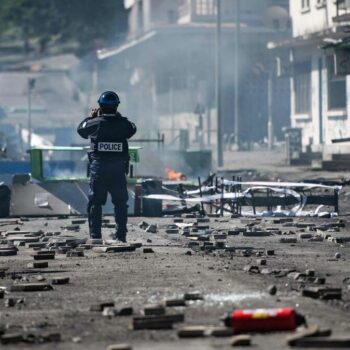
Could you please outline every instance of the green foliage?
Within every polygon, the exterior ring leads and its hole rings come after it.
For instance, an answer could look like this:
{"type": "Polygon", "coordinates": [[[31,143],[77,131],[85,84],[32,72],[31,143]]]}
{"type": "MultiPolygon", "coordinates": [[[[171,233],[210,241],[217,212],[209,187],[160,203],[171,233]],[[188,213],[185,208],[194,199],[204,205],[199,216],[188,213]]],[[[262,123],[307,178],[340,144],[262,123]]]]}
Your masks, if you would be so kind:
{"type": "Polygon", "coordinates": [[[37,39],[44,50],[47,43],[55,39],[64,42],[77,41],[80,45],[82,50],[87,50],[95,45],[95,41],[109,41],[126,29],[126,16],[122,0],[8,0],[0,0],[0,35],[6,33],[10,32],[18,39],[24,40],[25,44],[28,44],[29,40],[37,39]]]}

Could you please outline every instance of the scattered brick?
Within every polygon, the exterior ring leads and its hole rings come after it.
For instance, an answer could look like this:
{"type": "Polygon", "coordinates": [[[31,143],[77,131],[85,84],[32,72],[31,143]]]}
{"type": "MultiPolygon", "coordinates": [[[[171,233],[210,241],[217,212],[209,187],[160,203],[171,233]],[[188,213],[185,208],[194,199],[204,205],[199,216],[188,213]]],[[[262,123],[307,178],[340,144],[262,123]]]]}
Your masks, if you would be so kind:
{"type": "Polygon", "coordinates": [[[203,300],[204,299],[203,295],[199,292],[188,292],[184,294],[184,300],[191,301],[199,300],[203,300]]]}
{"type": "Polygon", "coordinates": [[[32,262],[27,264],[27,267],[30,268],[48,268],[48,262],[46,261],[40,261],[36,262],[32,262]]]}
{"type": "Polygon", "coordinates": [[[55,252],[50,252],[43,254],[41,252],[37,252],[37,253],[32,255],[35,261],[36,260],[51,260],[55,259],[55,252]]]}
{"type": "Polygon", "coordinates": [[[151,224],[153,225],[149,225],[146,229],[145,231],[149,233],[157,233],[158,229],[157,231],[157,225],[151,224]]]}
{"type": "Polygon", "coordinates": [[[17,255],[17,250],[13,249],[0,249],[0,256],[12,256],[17,255]]]}
{"type": "Polygon", "coordinates": [[[92,304],[90,307],[90,311],[95,312],[101,312],[106,307],[114,307],[115,303],[112,301],[105,301],[100,303],[92,304]]]}
{"type": "Polygon", "coordinates": [[[296,347],[311,348],[309,347],[316,348],[349,348],[350,346],[350,338],[342,338],[344,339],[339,338],[317,337],[306,337],[296,340],[293,346],[296,347]]]}
{"type": "Polygon", "coordinates": [[[84,253],[83,251],[71,250],[72,251],[68,251],[66,254],[67,257],[84,257],[84,253]]]}
{"type": "Polygon", "coordinates": [[[232,327],[214,327],[209,330],[209,335],[216,337],[228,337],[233,335],[233,331],[232,327]]]}
{"type": "Polygon", "coordinates": [[[277,287],[274,285],[270,285],[268,288],[268,293],[271,295],[276,295],[277,291],[277,287]]]}
{"type": "Polygon", "coordinates": [[[177,307],[186,306],[186,301],[184,299],[180,299],[181,298],[177,299],[165,299],[163,302],[163,304],[167,307],[177,307]]]}
{"type": "Polygon", "coordinates": [[[294,244],[297,243],[297,238],[287,237],[281,237],[279,240],[280,243],[294,244]]]}
{"type": "Polygon", "coordinates": [[[143,253],[146,253],[144,254],[149,253],[154,253],[154,250],[151,248],[143,248],[143,253]]]}

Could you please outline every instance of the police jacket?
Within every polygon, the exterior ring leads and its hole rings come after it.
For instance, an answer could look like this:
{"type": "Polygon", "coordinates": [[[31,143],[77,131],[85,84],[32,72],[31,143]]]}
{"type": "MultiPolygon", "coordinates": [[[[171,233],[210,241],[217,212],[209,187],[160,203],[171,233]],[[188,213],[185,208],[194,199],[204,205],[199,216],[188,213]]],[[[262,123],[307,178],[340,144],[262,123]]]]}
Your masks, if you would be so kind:
{"type": "Polygon", "coordinates": [[[90,138],[91,142],[91,151],[89,152],[92,159],[108,159],[123,160],[127,161],[129,159],[128,140],[130,138],[136,133],[136,125],[117,112],[116,114],[103,114],[96,117],[89,117],[83,120],[79,125],[77,131],[80,136],[86,139],[90,138]]]}

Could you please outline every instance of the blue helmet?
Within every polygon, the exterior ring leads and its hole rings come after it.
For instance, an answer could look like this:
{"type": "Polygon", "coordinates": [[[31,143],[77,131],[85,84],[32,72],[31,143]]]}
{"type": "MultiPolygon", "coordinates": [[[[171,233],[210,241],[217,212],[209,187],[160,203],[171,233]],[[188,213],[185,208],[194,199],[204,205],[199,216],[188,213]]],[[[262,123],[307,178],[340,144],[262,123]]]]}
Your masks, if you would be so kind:
{"type": "Polygon", "coordinates": [[[101,108],[106,107],[116,108],[120,104],[120,100],[118,96],[115,92],[111,91],[106,91],[102,93],[97,102],[101,108]]]}

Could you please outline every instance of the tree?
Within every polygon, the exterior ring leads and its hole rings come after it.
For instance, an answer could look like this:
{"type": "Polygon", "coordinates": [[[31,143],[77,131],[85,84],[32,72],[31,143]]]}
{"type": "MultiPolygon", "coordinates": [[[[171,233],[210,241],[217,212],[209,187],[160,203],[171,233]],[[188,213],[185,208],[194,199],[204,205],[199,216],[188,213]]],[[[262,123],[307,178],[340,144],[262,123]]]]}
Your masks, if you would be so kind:
{"type": "Polygon", "coordinates": [[[28,49],[30,40],[35,39],[38,41],[41,49],[45,50],[47,44],[54,40],[62,43],[71,42],[78,42],[81,53],[83,53],[96,46],[95,42],[99,40],[105,43],[116,38],[117,35],[126,31],[126,12],[123,6],[122,0],[36,0],[1,0],[0,5],[0,28],[1,32],[5,33],[9,31],[19,39],[23,40],[25,49],[28,49]]]}

